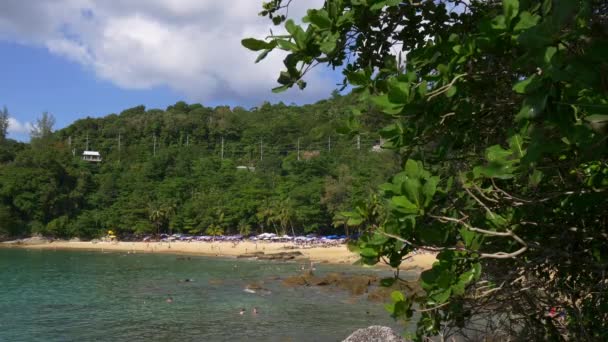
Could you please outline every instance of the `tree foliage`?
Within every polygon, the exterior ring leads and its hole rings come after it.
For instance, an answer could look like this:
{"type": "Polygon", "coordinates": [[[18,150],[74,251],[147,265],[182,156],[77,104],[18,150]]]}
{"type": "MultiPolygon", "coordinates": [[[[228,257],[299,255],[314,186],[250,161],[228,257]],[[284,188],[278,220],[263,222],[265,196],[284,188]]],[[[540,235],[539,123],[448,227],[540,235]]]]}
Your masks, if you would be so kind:
{"type": "Polygon", "coordinates": [[[10,115],[6,106],[4,106],[0,112],[0,142],[5,140],[8,132],[9,120],[9,115],[10,115]]]}
{"type": "MultiPolygon", "coordinates": [[[[63,129],[52,132],[52,118],[48,115],[39,120],[40,133],[28,145],[9,140],[0,143],[0,238],[38,233],[59,238],[73,237],[92,238],[103,236],[110,228],[122,238],[136,235],[167,233],[210,234],[214,235],[227,234],[273,232],[287,234],[343,232],[344,227],[333,228],[332,217],[365,197],[389,174],[397,168],[396,155],[389,151],[377,153],[370,149],[380,138],[378,134],[361,132],[361,148],[350,138],[333,136],[331,152],[327,145],[329,135],[348,114],[354,96],[334,96],[333,99],[305,106],[266,103],[250,110],[223,106],[212,108],[179,102],[163,110],[150,109],[140,106],[101,118],[84,118],[63,129]],[[88,147],[101,153],[104,162],[91,164],[81,160],[81,153],[88,147]],[[333,190],[333,184],[349,178],[349,197],[333,190]]],[[[362,127],[372,132],[379,128],[370,124],[362,127]]]]}
{"type": "MultiPolygon", "coordinates": [[[[388,147],[403,155],[403,169],[380,187],[380,214],[368,225],[368,236],[362,239],[361,254],[364,261],[373,264],[384,258],[395,268],[417,247],[440,252],[432,269],[422,273],[420,282],[426,293],[420,297],[395,294],[391,312],[396,318],[418,318],[417,338],[451,333],[518,336],[522,339],[605,340],[608,336],[607,224],[608,200],[608,90],[606,53],[608,49],[608,4],[599,0],[486,0],[393,1],[389,0],[326,0],[322,8],[308,10],[300,25],[286,16],[289,1],[275,0],[265,3],[260,14],[285,27],[286,35],[271,35],[263,40],[247,38],[242,45],[261,52],[258,61],[275,49],[286,50],[285,69],[279,74],[277,92],[293,86],[305,87],[305,73],[318,64],[342,69],[347,83],[360,96],[359,111],[366,113],[370,107],[382,111],[391,122],[379,131],[388,147]],[[558,311],[562,318],[547,316],[550,307],[558,311]]],[[[355,211],[340,215],[361,223],[361,215],[355,211]]],[[[356,115],[348,127],[357,127],[356,115]]]]}

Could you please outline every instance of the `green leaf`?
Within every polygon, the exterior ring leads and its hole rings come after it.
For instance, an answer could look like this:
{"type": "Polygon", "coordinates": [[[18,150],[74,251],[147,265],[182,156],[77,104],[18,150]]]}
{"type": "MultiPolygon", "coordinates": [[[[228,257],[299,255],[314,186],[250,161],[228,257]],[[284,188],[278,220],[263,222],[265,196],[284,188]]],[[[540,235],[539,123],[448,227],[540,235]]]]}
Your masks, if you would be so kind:
{"type": "Polygon", "coordinates": [[[393,302],[397,302],[404,301],[405,299],[404,294],[399,291],[393,291],[391,294],[391,298],[393,302]]]}
{"type": "Polygon", "coordinates": [[[422,175],[421,166],[418,162],[412,159],[408,159],[406,162],[404,170],[406,175],[410,177],[413,177],[418,178],[422,175]]]}
{"type": "Polygon", "coordinates": [[[518,23],[516,24],[514,28],[514,32],[520,32],[528,29],[536,25],[537,25],[541,18],[537,15],[533,15],[529,12],[525,11],[520,14],[518,23]]]}
{"type": "Polygon", "coordinates": [[[449,288],[442,291],[439,291],[434,293],[429,296],[436,304],[441,304],[447,301],[449,298],[452,292],[451,288],[449,288]]]}
{"type": "Polygon", "coordinates": [[[368,84],[370,80],[368,75],[362,70],[357,70],[359,71],[353,71],[346,74],[347,79],[352,85],[359,86],[363,86],[368,84]]]}
{"type": "Polygon", "coordinates": [[[297,45],[287,40],[283,39],[278,39],[274,41],[276,41],[279,48],[286,51],[298,51],[298,49],[297,45]]]}
{"type": "Polygon", "coordinates": [[[280,74],[279,78],[277,80],[278,83],[284,85],[289,85],[293,83],[293,79],[291,74],[290,73],[286,71],[281,71],[280,74]]]}
{"type": "Polygon", "coordinates": [[[421,203],[420,198],[420,193],[421,183],[419,179],[415,178],[407,178],[402,184],[403,193],[407,196],[410,201],[415,204],[418,209],[421,203]]]}
{"type": "Polygon", "coordinates": [[[288,33],[293,37],[296,35],[297,29],[298,27],[292,19],[290,19],[285,22],[285,27],[288,33]]]}
{"type": "Polygon", "coordinates": [[[423,206],[426,207],[430,204],[437,190],[437,185],[439,182],[440,178],[438,177],[430,177],[425,183],[422,188],[422,192],[424,196],[424,199],[423,206]]]}
{"type": "Polygon", "coordinates": [[[548,65],[550,65],[554,56],[557,51],[557,48],[553,46],[549,46],[545,49],[544,58],[544,62],[548,65]]]}
{"type": "Polygon", "coordinates": [[[272,49],[267,49],[258,55],[258,56],[255,61],[255,63],[257,63],[264,59],[268,54],[268,53],[272,51],[272,49]]]}
{"type": "Polygon", "coordinates": [[[533,91],[539,88],[542,84],[542,79],[535,74],[531,76],[521,81],[520,81],[513,86],[513,90],[518,93],[521,94],[531,93],[533,91]]]}
{"type": "Polygon", "coordinates": [[[509,145],[513,156],[518,159],[522,158],[524,156],[523,139],[520,134],[516,134],[509,138],[509,145]]]}
{"type": "Polygon", "coordinates": [[[380,280],[380,285],[384,287],[390,287],[396,282],[396,278],[392,277],[388,278],[384,278],[380,280]]]}
{"type": "Polygon", "coordinates": [[[272,91],[274,93],[280,93],[285,91],[290,88],[288,85],[283,85],[285,86],[281,86],[273,88],[272,91]]]}
{"type": "Polygon", "coordinates": [[[503,0],[503,13],[505,18],[505,22],[508,26],[510,24],[512,20],[516,17],[519,12],[519,0],[503,0]]]}
{"type": "Polygon", "coordinates": [[[328,14],[327,11],[323,10],[319,10],[311,9],[312,10],[308,10],[307,17],[308,21],[312,24],[322,29],[328,29],[331,27],[332,23],[331,19],[330,19],[328,14]]]}
{"type": "Polygon", "coordinates": [[[406,214],[417,214],[418,212],[418,206],[417,206],[413,203],[405,196],[395,196],[391,198],[391,203],[395,206],[396,210],[406,214]]]}
{"type": "Polygon", "coordinates": [[[447,91],[445,96],[449,98],[452,97],[457,93],[458,89],[456,85],[452,85],[447,91]]]}
{"type": "Polygon", "coordinates": [[[402,109],[404,108],[404,104],[395,104],[390,101],[388,96],[387,94],[383,94],[383,95],[371,97],[372,102],[378,106],[383,112],[391,115],[395,115],[401,113],[402,109]]]}
{"type": "Polygon", "coordinates": [[[378,252],[375,249],[371,248],[363,248],[360,253],[360,255],[366,258],[375,258],[378,256],[378,252]]]}
{"type": "Polygon", "coordinates": [[[393,79],[388,84],[389,91],[388,89],[388,99],[391,103],[396,104],[405,104],[408,102],[408,98],[410,93],[410,87],[409,83],[401,82],[397,81],[393,79]]]}
{"type": "Polygon", "coordinates": [[[491,162],[505,162],[507,158],[511,156],[512,152],[508,150],[503,149],[500,145],[495,145],[488,147],[486,150],[486,159],[491,162]]]}
{"type": "Polygon", "coordinates": [[[383,9],[386,6],[395,6],[401,3],[401,0],[386,0],[377,2],[373,5],[370,8],[371,11],[375,11],[383,9]]]}
{"type": "Polygon", "coordinates": [[[545,92],[530,95],[524,99],[520,112],[516,116],[514,121],[518,122],[522,120],[531,119],[538,117],[544,110],[546,106],[548,98],[548,94],[545,92]]]}
{"type": "Polygon", "coordinates": [[[330,38],[319,46],[320,51],[327,55],[331,54],[335,49],[337,45],[337,40],[335,37],[331,37],[333,38],[330,38]]]}
{"type": "Polygon", "coordinates": [[[599,123],[608,122],[608,115],[593,114],[595,115],[590,115],[584,118],[584,120],[593,123],[599,123]]]}
{"type": "Polygon", "coordinates": [[[256,51],[267,49],[272,49],[278,44],[274,41],[269,42],[265,42],[265,41],[252,38],[247,38],[242,40],[241,39],[241,44],[245,47],[251,50],[256,51]]]}
{"type": "Polygon", "coordinates": [[[544,175],[541,171],[537,170],[533,170],[535,171],[530,175],[529,180],[529,186],[534,188],[538,186],[542,180],[542,179],[544,175]]]}

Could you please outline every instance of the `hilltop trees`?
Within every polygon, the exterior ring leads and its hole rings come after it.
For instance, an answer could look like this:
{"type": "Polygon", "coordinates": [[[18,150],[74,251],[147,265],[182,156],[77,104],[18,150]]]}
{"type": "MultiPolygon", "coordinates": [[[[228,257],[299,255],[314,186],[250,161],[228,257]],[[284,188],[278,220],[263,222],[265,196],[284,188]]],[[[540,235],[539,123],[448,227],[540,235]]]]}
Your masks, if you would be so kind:
{"type": "Polygon", "coordinates": [[[32,139],[44,139],[50,137],[53,131],[53,128],[55,124],[55,119],[53,115],[47,112],[43,112],[42,116],[36,120],[31,131],[31,135],[32,139]]]}
{"type": "MultiPolygon", "coordinates": [[[[395,292],[390,310],[395,317],[410,319],[418,311],[417,339],[441,333],[445,337],[453,333],[512,336],[527,340],[559,339],[580,340],[605,340],[608,336],[607,226],[608,198],[608,147],[607,138],[608,106],[605,53],[608,47],[607,8],[605,1],[593,0],[486,0],[395,1],[377,0],[326,0],[322,8],[308,10],[303,26],[285,17],[290,1],[275,0],[264,3],[261,15],[269,17],[275,25],[284,24],[287,34],[243,39],[243,46],[261,52],[258,61],[277,48],[288,52],[274,92],[294,86],[306,87],[305,74],[317,64],[340,68],[360,100],[347,127],[354,133],[370,109],[380,110],[388,120],[380,131],[386,147],[396,150],[403,158],[402,171],[394,174],[380,189],[380,214],[367,224],[368,234],[361,240],[361,255],[368,264],[384,259],[396,268],[415,247],[439,252],[437,263],[420,278],[425,295],[409,297],[395,292]],[[562,313],[563,320],[547,316],[550,307],[562,313]]],[[[342,214],[354,223],[362,223],[364,209],[342,214]]]]}
{"type": "Polygon", "coordinates": [[[335,117],[345,117],[344,108],[353,101],[350,96],[337,96],[331,100],[301,107],[265,104],[253,110],[224,107],[211,108],[179,102],[164,110],[136,107],[98,119],[86,118],[56,132],[52,132],[53,117],[49,114],[39,119],[32,144],[13,148],[5,159],[0,159],[0,217],[11,217],[0,224],[0,236],[38,233],[58,237],[78,236],[84,238],[98,237],[110,229],[123,236],[177,232],[196,234],[234,234],[266,231],[283,233],[342,232],[342,227],[332,228],[332,217],[337,211],[349,207],[349,203],[365,196],[381,180],[370,175],[387,170],[394,171],[396,165],[393,153],[377,153],[369,151],[378,138],[375,134],[361,137],[363,148],[357,149],[356,140],[334,136],[331,153],[327,148],[325,136],[318,137],[317,132],[334,132],[338,123],[320,119],[316,124],[310,120],[326,116],[330,110],[335,117]],[[348,179],[355,196],[333,196],[331,203],[320,201],[330,183],[325,178],[348,179]],[[102,153],[104,162],[90,165],[79,157],[87,146],[102,153]],[[306,151],[313,151],[311,158],[303,158],[306,151]],[[260,141],[264,150],[260,154],[260,141]]]}
{"type": "Polygon", "coordinates": [[[4,106],[0,112],[0,143],[4,142],[6,138],[8,131],[9,121],[9,114],[8,110],[6,106],[4,106]]]}

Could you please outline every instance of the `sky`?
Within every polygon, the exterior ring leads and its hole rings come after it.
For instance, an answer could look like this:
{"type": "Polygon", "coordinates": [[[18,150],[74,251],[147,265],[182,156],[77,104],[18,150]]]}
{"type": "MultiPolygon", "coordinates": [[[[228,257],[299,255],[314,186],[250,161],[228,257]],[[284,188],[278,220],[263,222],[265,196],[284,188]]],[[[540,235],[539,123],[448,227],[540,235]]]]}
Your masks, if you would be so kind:
{"type": "MultiPolygon", "coordinates": [[[[270,89],[275,86],[284,56],[281,52],[272,54],[259,64],[253,64],[257,54],[240,46],[240,39],[247,37],[264,37],[272,26],[268,19],[257,16],[261,8],[261,0],[46,0],[0,0],[0,106],[6,105],[10,114],[9,137],[23,141],[28,140],[32,123],[45,111],[54,115],[57,129],[65,127],[78,118],[103,116],[142,104],[149,108],[164,108],[178,101],[197,102],[207,106],[225,105],[251,107],[266,101],[304,104],[327,98],[341,78],[337,72],[317,67],[307,78],[308,86],[304,91],[294,89],[282,94],[272,94],[270,89]]],[[[321,7],[323,0],[293,1],[289,17],[301,18],[307,8],[321,7]]],[[[273,26],[274,33],[281,32],[273,26]]]]}

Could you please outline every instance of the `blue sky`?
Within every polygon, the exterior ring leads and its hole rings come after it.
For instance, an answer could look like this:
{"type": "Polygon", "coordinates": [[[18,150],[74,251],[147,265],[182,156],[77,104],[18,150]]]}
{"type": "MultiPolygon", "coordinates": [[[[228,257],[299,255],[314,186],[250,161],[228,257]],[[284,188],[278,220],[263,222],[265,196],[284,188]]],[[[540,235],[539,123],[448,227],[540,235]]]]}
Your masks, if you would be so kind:
{"type": "MultiPolygon", "coordinates": [[[[255,106],[266,100],[302,104],[328,97],[340,79],[337,73],[319,69],[309,75],[307,91],[291,90],[281,95],[274,95],[270,91],[282,66],[280,53],[271,56],[261,63],[254,65],[255,54],[240,47],[240,40],[246,36],[263,37],[270,27],[268,21],[257,16],[262,1],[250,0],[234,0],[230,2],[210,0],[137,0],[121,1],[89,0],[1,0],[0,8],[0,106],[6,105],[11,115],[10,137],[20,140],[28,140],[28,126],[46,110],[56,117],[56,130],[86,116],[98,117],[142,104],[149,108],[164,108],[180,100],[202,103],[207,106],[230,105],[255,106]]],[[[290,16],[301,17],[307,7],[320,6],[323,0],[310,0],[290,8],[290,16]]]]}
{"type": "Polygon", "coordinates": [[[56,117],[56,128],[65,127],[78,118],[89,116],[101,116],[112,113],[118,113],[124,109],[143,104],[150,108],[164,108],[184,97],[164,85],[147,89],[122,89],[108,81],[98,79],[93,72],[78,64],[52,54],[44,48],[25,46],[10,42],[0,42],[0,74],[4,80],[0,83],[0,105],[6,105],[12,117],[22,125],[16,131],[10,132],[9,137],[20,140],[28,140],[26,123],[33,123],[45,110],[56,117]]]}

